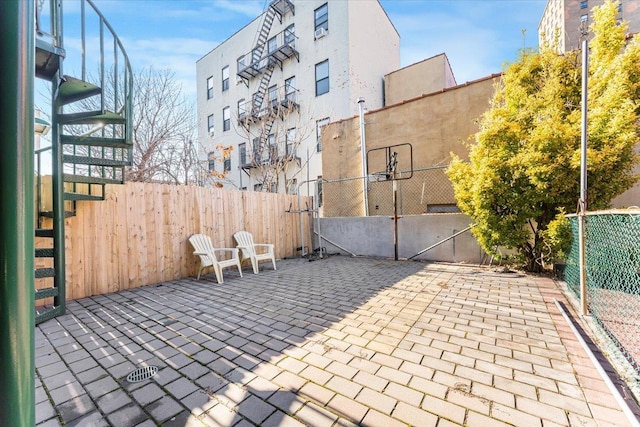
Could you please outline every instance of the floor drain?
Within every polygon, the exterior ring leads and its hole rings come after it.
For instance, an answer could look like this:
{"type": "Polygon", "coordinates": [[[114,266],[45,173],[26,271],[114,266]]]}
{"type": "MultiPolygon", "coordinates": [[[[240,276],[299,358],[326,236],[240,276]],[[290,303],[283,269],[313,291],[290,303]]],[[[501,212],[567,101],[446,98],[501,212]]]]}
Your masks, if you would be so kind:
{"type": "Polygon", "coordinates": [[[147,366],[139,368],[128,374],[126,380],[131,383],[141,382],[154,376],[158,371],[158,366],[147,366]]]}

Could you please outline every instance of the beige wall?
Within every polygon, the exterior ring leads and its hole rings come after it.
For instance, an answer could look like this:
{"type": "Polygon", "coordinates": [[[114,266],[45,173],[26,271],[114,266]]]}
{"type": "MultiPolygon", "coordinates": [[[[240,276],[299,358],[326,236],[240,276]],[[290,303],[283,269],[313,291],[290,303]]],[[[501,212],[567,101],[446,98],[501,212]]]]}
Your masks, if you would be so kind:
{"type": "Polygon", "coordinates": [[[443,53],[390,73],[385,76],[385,105],[392,105],[427,94],[431,93],[455,86],[456,82],[446,54],[443,53]]]}
{"type": "MultiPolygon", "coordinates": [[[[462,143],[479,130],[475,122],[486,110],[494,91],[494,85],[498,75],[489,77],[374,111],[365,114],[366,151],[387,146],[408,143],[413,146],[413,167],[417,168],[449,163],[452,152],[467,160],[467,147],[462,143]]],[[[360,148],[360,133],[359,118],[355,116],[329,125],[323,133],[323,178],[329,181],[362,176],[362,158],[360,148]]],[[[363,185],[351,182],[347,193],[339,185],[331,184],[323,186],[325,204],[324,216],[362,215],[364,211],[363,204],[363,185]],[[351,209],[343,209],[348,205],[351,209]]],[[[402,198],[424,198],[423,186],[403,184],[402,198]]],[[[376,201],[369,198],[369,215],[388,215],[388,209],[375,210],[376,201]]],[[[410,164],[404,151],[400,150],[399,169],[408,169],[410,164]]],[[[454,204],[453,193],[449,192],[451,200],[437,200],[439,204],[447,203],[454,204]]],[[[370,164],[369,172],[380,169],[376,165],[370,164]]]]}

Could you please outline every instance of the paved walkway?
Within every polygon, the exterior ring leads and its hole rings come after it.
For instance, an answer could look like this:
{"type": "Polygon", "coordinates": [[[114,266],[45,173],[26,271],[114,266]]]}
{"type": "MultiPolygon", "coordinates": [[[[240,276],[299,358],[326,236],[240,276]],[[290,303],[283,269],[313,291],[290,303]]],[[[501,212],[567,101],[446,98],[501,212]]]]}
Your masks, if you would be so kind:
{"type": "Polygon", "coordinates": [[[551,279],[457,265],[336,257],[312,262],[300,259],[278,261],[277,272],[267,267],[257,276],[247,271],[243,279],[230,270],[220,286],[210,276],[200,281],[187,279],[69,303],[67,314],[39,325],[36,330],[36,415],[39,426],[302,426],[473,426],[628,426],[626,418],[551,300],[562,296],[551,279]],[[124,378],[136,368],[148,365],[160,367],[157,376],[131,384],[124,378]]]}

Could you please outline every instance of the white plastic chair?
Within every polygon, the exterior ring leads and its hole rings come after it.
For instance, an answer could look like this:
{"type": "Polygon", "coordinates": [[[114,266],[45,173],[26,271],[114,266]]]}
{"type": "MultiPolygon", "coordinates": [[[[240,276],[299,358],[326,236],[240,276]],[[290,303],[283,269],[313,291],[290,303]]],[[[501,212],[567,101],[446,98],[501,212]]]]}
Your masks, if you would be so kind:
{"type": "Polygon", "coordinates": [[[192,254],[200,256],[200,267],[197,279],[198,280],[203,269],[209,267],[213,267],[217,281],[219,284],[223,283],[223,278],[222,269],[228,267],[237,266],[241,278],[242,276],[241,266],[240,263],[239,252],[237,248],[214,248],[211,240],[209,236],[202,234],[195,234],[188,238],[195,251],[192,254]],[[218,260],[215,252],[231,252],[231,258],[222,260],[218,260]]]}
{"type": "Polygon", "coordinates": [[[233,236],[237,243],[237,248],[241,250],[243,259],[250,259],[253,268],[254,274],[258,274],[259,270],[259,266],[258,264],[260,261],[271,260],[274,270],[276,270],[276,265],[274,251],[274,244],[260,244],[254,243],[251,233],[244,231],[238,231],[233,236]]]}

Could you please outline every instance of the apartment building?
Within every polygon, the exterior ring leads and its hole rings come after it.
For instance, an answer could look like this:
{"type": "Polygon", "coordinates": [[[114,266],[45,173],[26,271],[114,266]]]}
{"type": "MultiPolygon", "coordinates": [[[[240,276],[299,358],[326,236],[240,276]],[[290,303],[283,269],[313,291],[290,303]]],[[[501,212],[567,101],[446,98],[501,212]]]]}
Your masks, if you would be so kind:
{"type": "MultiPolygon", "coordinates": [[[[559,39],[559,50],[563,52],[574,50],[579,47],[587,32],[592,18],[591,12],[594,7],[602,5],[605,0],[548,0],[538,27],[540,45],[545,41],[551,45],[557,31],[559,39]]],[[[629,26],[629,34],[637,33],[640,29],[640,0],[619,0],[618,15],[619,20],[625,19],[629,26]]]]}
{"type": "Polygon", "coordinates": [[[378,0],[345,1],[335,0],[272,0],[262,14],[197,61],[197,100],[199,140],[203,158],[210,158],[209,170],[227,171],[225,186],[248,190],[312,194],[314,185],[304,185],[307,181],[317,179],[322,173],[322,128],[331,121],[357,115],[359,108],[357,98],[364,97],[368,108],[376,109],[384,106],[384,76],[400,66],[400,37],[378,0]],[[231,156],[223,162],[214,161],[219,146],[232,147],[231,156]]]}

